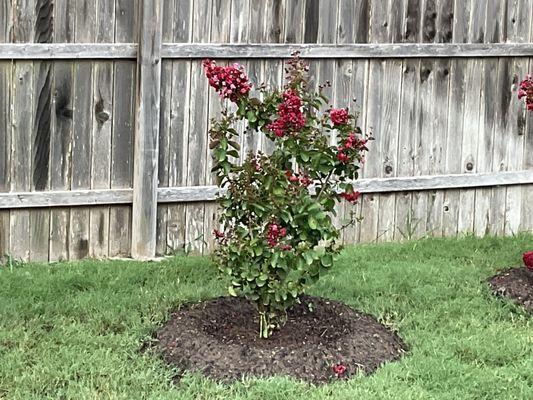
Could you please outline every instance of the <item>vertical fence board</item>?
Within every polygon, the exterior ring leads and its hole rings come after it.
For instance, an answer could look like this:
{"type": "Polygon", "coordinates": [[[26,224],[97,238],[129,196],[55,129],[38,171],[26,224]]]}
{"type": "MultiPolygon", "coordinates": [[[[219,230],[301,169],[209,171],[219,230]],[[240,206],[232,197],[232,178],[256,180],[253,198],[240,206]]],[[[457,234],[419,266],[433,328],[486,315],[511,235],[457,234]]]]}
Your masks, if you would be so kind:
{"type": "MultiPolygon", "coordinates": [[[[32,140],[32,190],[41,191],[49,189],[49,177],[52,107],[52,86],[53,74],[52,61],[34,61],[34,99],[33,103],[34,117],[32,140]]],[[[30,211],[30,260],[35,261],[49,261],[50,212],[46,209],[40,209],[30,211]]],[[[34,41],[40,43],[51,43],[53,36],[53,2],[49,0],[38,0],[35,5],[35,36],[34,41]]]]}
{"type": "MultiPolygon", "coordinates": [[[[73,78],[74,82],[73,117],[72,164],[71,189],[88,189],[91,185],[92,144],[93,102],[93,61],[80,61],[74,64],[73,78]]],[[[89,255],[90,221],[90,208],[86,207],[71,209],[70,218],[69,247],[69,258],[74,259],[80,259],[89,255]]],[[[75,9],[75,41],[82,43],[95,41],[96,33],[96,9],[93,3],[88,0],[79,0],[75,9]]]]}
{"type": "MultiPolygon", "coordinates": [[[[11,99],[12,61],[5,61],[0,63],[0,192],[4,192],[9,191],[10,187],[11,129],[11,99]]],[[[13,17],[12,12],[12,5],[10,1],[5,1],[0,4],[0,43],[10,42],[13,17]]],[[[5,257],[9,252],[10,214],[9,210],[2,210],[0,213],[0,263],[2,263],[5,257]]]]}
{"type": "MultiPolygon", "coordinates": [[[[170,168],[169,161],[170,144],[172,85],[172,60],[162,60],[161,71],[161,89],[160,114],[159,119],[160,129],[159,136],[158,187],[169,187],[169,172],[170,168]]],[[[156,255],[164,255],[167,251],[168,211],[169,206],[165,204],[159,204],[157,208],[156,251],[156,255]]],[[[164,0],[162,5],[163,9],[162,20],[162,42],[164,43],[173,41],[174,0],[164,0]]]]}
{"type": "MultiPolygon", "coordinates": [[[[190,112],[188,145],[187,186],[205,185],[207,161],[205,155],[207,151],[208,111],[208,84],[205,78],[200,60],[192,60],[191,65],[191,84],[189,103],[190,112]]],[[[205,203],[194,203],[187,206],[186,221],[186,236],[185,240],[188,250],[199,254],[203,253],[205,240],[204,223],[205,203]]],[[[204,42],[209,41],[211,31],[210,26],[212,11],[212,0],[195,1],[193,7],[192,42],[204,42]]]]}
{"type": "MultiPolygon", "coordinates": [[[[33,121],[33,110],[28,110],[28,105],[33,105],[33,61],[14,61],[12,87],[13,94],[12,109],[12,137],[11,178],[11,191],[29,191],[31,187],[32,176],[31,169],[31,161],[33,121]]],[[[30,210],[11,210],[10,215],[10,253],[14,258],[28,261],[30,254],[30,210]]],[[[15,43],[33,42],[35,35],[35,6],[29,2],[22,2],[13,7],[13,23],[12,38],[15,43]]]]}
{"type": "MultiPolygon", "coordinates": [[[[12,119],[13,127],[12,131],[11,179],[11,191],[29,191],[31,187],[31,138],[33,118],[32,113],[28,113],[26,109],[28,102],[32,102],[33,94],[33,62],[15,62],[13,72],[13,88],[12,119]]],[[[25,261],[29,260],[30,224],[30,210],[13,210],[10,214],[10,252],[13,257],[25,261]]]]}
{"type": "MultiPolygon", "coordinates": [[[[94,65],[94,80],[92,96],[93,97],[92,130],[91,189],[104,189],[110,187],[112,123],[113,91],[113,61],[96,61],[94,65]]],[[[91,207],[90,214],[90,221],[89,256],[94,257],[103,257],[108,256],[109,244],[109,224],[110,210],[108,206],[91,207]]],[[[114,42],[115,2],[107,0],[98,0],[96,15],[97,28],[96,43],[114,42]]]]}
{"type": "MultiPolygon", "coordinates": [[[[505,133],[507,138],[507,154],[509,170],[518,170],[523,169],[526,120],[526,110],[522,103],[517,101],[517,95],[518,85],[522,78],[528,73],[529,61],[524,58],[514,58],[509,60],[508,88],[511,88],[506,97],[508,103],[505,133]]],[[[514,42],[523,43],[529,40],[531,21],[531,4],[526,0],[517,0],[508,3],[508,15],[511,22],[507,24],[508,40],[514,42]]],[[[522,199],[523,187],[507,187],[506,197],[505,234],[515,234],[520,230],[521,224],[525,216],[522,215],[522,199]]]]}
{"type": "MultiPolygon", "coordinates": [[[[72,160],[71,153],[73,130],[73,75],[74,61],[55,61],[53,65],[52,110],[52,123],[50,151],[50,190],[69,190],[71,179],[71,166],[72,160]]],[[[68,243],[70,215],[70,208],[51,208],[50,213],[50,237],[49,260],[54,261],[67,260],[69,256],[68,251],[69,247],[68,243]]],[[[74,42],[74,34],[75,14],[74,10],[75,4],[67,0],[55,0],[54,5],[54,31],[53,40],[55,43],[74,42]]]]}
{"type": "MultiPolygon", "coordinates": [[[[225,43],[229,42],[230,36],[230,9],[224,0],[213,0],[212,9],[211,35],[210,40],[217,43],[225,43]]],[[[204,253],[213,251],[215,245],[213,231],[216,227],[218,217],[217,216],[218,207],[217,203],[212,202],[205,205],[204,218],[204,242],[205,244],[204,253]]],[[[210,89],[209,92],[208,117],[208,121],[219,116],[222,106],[221,100],[214,90],[210,89]]],[[[204,157],[206,158],[205,180],[207,185],[216,185],[215,177],[211,172],[213,164],[209,146],[206,146],[206,152],[204,157]]],[[[262,60],[254,61],[256,69],[261,70],[262,60]]],[[[205,133],[207,138],[209,125],[205,133]]],[[[260,42],[260,37],[256,40],[260,42]]]]}
{"type": "MultiPolygon", "coordinates": [[[[403,60],[385,60],[384,65],[384,79],[381,88],[384,92],[384,99],[396,99],[396,101],[385,100],[382,110],[382,124],[379,155],[381,163],[379,177],[392,177],[397,176],[397,159],[399,140],[400,101],[403,82],[402,78],[403,60]]],[[[389,241],[393,239],[396,225],[395,216],[397,193],[379,194],[378,227],[377,240],[382,241],[389,241]]],[[[401,30],[404,18],[402,0],[389,0],[387,11],[388,16],[387,25],[387,41],[394,43],[401,41],[401,30]]]]}
{"type": "MultiPolygon", "coordinates": [[[[135,63],[130,61],[114,61],[114,77],[112,123],[111,174],[111,188],[128,188],[132,187],[133,165],[133,135],[135,87],[136,67],[135,63]]],[[[130,255],[131,243],[131,206],[116,206],[111,208],[110,213],[109,244],[109,257],[130,255]]],[[[137,6],[131,6],[131,1],[125,0],[116,0],[115,7],[115,42],[130,42],[134,36],[137,6]]]]}
{"type": "MultiPolygon", "coordinates": [[[[519,229],[525,231],[533,231],[533,184],[522,186],[522,206],[521,213],[522,217],[519,229]]],[[[533,170],[533,112],[528,112],[527,115],[524,153],[525,155],[523,162],[523,169],[533,170]]],[[[529,18],[530,28],[529,43],[533,42],[533,7],[530,7],[531,14],[529,18]]],[[[528,70],[530,74],[533,73],[533,60],[529,59],[529,63],[528,70]]]]}
{"type": "MultiPolygon", "coordinates": [[[[11,94],[12,68],[12,62],[0,62],[0,192],[6,192],[10,190],[11,154],[11,94]]],[[[2,263],[4,257],[10,253],[9,243],[10,227],[10,214],[9,210],[4,210],[0,212],[0,263],[2,263]]]]}

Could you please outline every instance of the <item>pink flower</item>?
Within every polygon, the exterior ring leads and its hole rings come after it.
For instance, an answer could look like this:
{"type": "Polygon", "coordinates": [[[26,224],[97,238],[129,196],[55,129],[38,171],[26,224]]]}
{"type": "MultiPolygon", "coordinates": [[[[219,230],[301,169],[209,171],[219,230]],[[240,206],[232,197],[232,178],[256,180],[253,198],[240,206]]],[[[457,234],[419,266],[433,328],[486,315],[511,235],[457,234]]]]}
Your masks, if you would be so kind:
{"type": "Polygon", "coordinates": [[[342,163],[346,163],[349,162],[349,158],[346,154],[341,151],[339,151],[337,155],[338,160],[342,162],[342,163]]]}
{"type": "Polygon", "coordinates": [[[279,242],[279,240],[287,235],[287,231],[285,227],[281,227],[276,223],[272,223],[268,225],[266,234],[267,242],[268,246],[272,248],[277,246],[279,242]]]}
{"type": "Polygon", "coordinates": [[[224,67],[216,65],[214,61],[207,59],[202,62],[205,73],[210,85],[217,91],[222,98],[228,98],[231,102],[236,102],[240,99],[238,98],[247,96],[251,88],[248,78],[244,72],[242,66],[238,64],[234,64],[231,66],[224,67]]]}
{"type": "Polygon", "coordinates": [[[300,177],[300,182],[303,186],[307,186],[311,185],[313,181],[312,180],[309,176],[305,175],[300,177]]]}
{"type": "Polygon", "coordinates": [[[531,271],[533,271],[533,251],[529,251],[524,253],[523,254],[523,261],[526,267],[531,271]]]}
{"type": "Polygon", "coordinates": [[[348,116],[348,110],[344,108],[340,109],[332,109],[328,112],[330,113],[330,118],[332,122],[335,126],[344,125],[348,123],[349,114],[348,116]]]}
{"type": "Polygon", "coordinates": [[[526,75],[524,79],[520,84],[518,94],[518,99],[524,99],[528,111],[533,111],[533,79],[530,75],[526,75]]]}
{"type": "Polygon", "coordinates": [[[305,126],[305,118],[301,110],[302,104],[301,100],[295,91],[289,89],[283,93],[283,102],[278,107],[278,119],[277,119],[266,126],[266,128],[274,133],[276,137],[282,137],[288,134],[299,131],[305,126]]]}

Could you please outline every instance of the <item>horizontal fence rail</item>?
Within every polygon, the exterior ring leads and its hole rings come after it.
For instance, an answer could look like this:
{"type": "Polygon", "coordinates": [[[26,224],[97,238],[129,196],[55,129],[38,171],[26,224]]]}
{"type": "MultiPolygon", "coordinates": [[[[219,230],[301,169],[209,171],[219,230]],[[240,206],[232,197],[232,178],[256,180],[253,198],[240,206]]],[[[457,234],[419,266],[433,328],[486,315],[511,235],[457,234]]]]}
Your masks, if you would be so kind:
{"type": "MultiPolygon", "coordinates": [[[[370,59],[415,58],[476,58],[499,57],[526,57],[533,56],[533,46],[529,43],[497,43],[491,44],[469,43],[459,44],[447,43],[443,44],[437,43],[361,44],[240,44],[196,43],[163,43],[161,50],[161,58],[180,59],[216,58],[231,59],[268,59],[289,58],[293,52],[299,51],[302,58],[319,59],[333,59],[356,58],[370,59]]],[[[101,44],[97,43],[80,44],[76,43],[60,43],[56,44],[0,44],[0,59],[40,59],[44,60],[61,59],[135,59],[137,55],[137,45],[132,43],[101,44]]]]}
{"type": "MultiPolygon", "coordinates": [[[[402,192],[433,190],[506,186],[526,184],[533,183],[533,170],[526,171],[467,174],[458,174],[389,178],[362,179],[354,182],[355,189],[364,194],[375,193],[402,192]]],[[[133,199],[133,189],[102,189],[94,190],[52,191],[17,193],[0,193],[0,209],[52,207],[105,205],[122,204],[131,204],[133,199]]],[[[194,186],[192,187],[170,187],[157,189],[157,203],[181,203],[213,201],[224,191],[215,186],[194,186]]]]}

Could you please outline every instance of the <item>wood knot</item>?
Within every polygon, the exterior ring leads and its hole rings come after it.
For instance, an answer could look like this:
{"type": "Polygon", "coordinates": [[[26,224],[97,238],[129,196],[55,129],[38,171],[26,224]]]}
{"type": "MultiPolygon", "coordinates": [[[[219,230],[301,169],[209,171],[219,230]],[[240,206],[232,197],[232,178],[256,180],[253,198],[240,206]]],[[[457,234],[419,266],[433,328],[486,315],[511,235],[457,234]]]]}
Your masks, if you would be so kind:
{"type": "Polygon", "coordinates": [[[472,171],[474,166],[472,162],[468,162],[466,165],[466,170],[468,171],[472,171]]]}
{"type": "Polygon", "coordinates": [[[99,124],[103,124],[109,120],[110,119],[110,115],[109,113],[105,111],[101,111],[101,112],[96,113],[96,118],[99,124]]]}

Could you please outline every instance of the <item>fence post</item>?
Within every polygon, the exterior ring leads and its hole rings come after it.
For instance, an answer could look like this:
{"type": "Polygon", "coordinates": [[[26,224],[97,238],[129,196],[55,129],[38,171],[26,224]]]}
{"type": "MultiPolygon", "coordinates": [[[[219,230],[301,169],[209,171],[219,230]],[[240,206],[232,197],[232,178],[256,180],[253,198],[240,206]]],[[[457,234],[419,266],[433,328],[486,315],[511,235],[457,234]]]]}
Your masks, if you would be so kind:
{"type": "Polygon", "coordinates": [[[135,123],[134,154],[133,199],[132,224],[132,245],[131,249],[132,257],[136,259],[145,259],[154,257],[156,249],[157,188],[158,184],[158,163],[159,121],[161,70],[162,9],[160,0],[139,0],[138,41],[135,123]]]}

